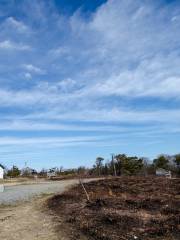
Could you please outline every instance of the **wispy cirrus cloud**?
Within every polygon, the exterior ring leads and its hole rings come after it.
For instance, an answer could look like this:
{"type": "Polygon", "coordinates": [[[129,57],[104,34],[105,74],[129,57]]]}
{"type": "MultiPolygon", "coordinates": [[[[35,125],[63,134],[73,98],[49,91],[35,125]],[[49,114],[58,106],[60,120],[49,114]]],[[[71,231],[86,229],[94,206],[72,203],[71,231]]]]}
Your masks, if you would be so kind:
{"type": "Polygon", "coordinates": [[[81,137],[77,136],[75,137],[48,137],[30,138],[6,137],[1,137],[0,140],[0,145],[15,145],[13,146],[20,145],[34,145],[39,144],[39,146],[45,144],[53,144],[54,146],[58,146],[58,144],[62,145],[63,144],[72,144],[87,142],[96,142],[101,139],[102,141],[102,137],[104,139],[104,137],[101,136],[101,137],[93,136],[95,137],[81,137]]]}
{"type": "Polygon", "coordinates": [[[5,18],[7,19],[3,22],[2,26],[3,25],[2,27],[7,28],[10,30],[11,29],[17,31],[21,33],[23,33],[27,34],[29,31],[29,29],[27,25],[11,16],[12,17],[5,18]]]}
{"type": "Polygon", "coordinates": [[[30,46],[22,44],[23,43],[16,43],[9,40],[5,40],[1,42],[0,43],[0,49],[5,50],[18,50],[16,51],[20,50],[21,51],[30,50],[31,48],[30,46]]]}
{"type": "MultiPolygon", "coordinates": [[[[1,20],[0,39],[0,112],[2,119],[11,119],[9,131],[14,131],[15,127],[18,131],[34,130],[65,131],[69,134],[74,134],[70,131],[76,131],[78,136],[83,128],[84,134],[88,136],[88,132],[103,128],[108,136],[107,128],[99,127],[98,123],[112,125],[119,122],[119,126],[109,127],[113,131],[121,132],[121,125],[126,124],[125,132],[129,136],[129,131],[133,131],[130,125],[134,126],[136,132],[136,125],[140,125],[139,131],[145,134],[149,127],[156,128],[152,133],[156,139],[157,130],[161,124],[161,141],[167,134],[171,134],[172,141],[176,141],[180,118],[180,70],[179,66],[180,62],[179,38],[180,34],[180,4],[173,2],[167,5],[164,1],[116,0],[109,0],[100,6],[88,16],[80,9],[69,16],[62,13],[54,1],[28,1],[21,1],[15,5],[8,5],[1,20]],[[90,124],[87,129],[80,126],[72,126],[80,124],[90,124]],[[71,124],[63,125],[64,121],[71,122],[71,124]],[[17,10],[15,15],[12,9],[17,10]]],[[[142,139],[138,138],[137,142],[141,143],[142,139]]],[[[8,130],[7,126],[3,123],[4,128],[8,130]]]]}
{"type": "Polygon", "coordinates": [[[42,69],[38,67],[31,64],[23,64],[22,67],[26,70],[32,73],[39,74],[45,74],[45,70],[42,69]]]}

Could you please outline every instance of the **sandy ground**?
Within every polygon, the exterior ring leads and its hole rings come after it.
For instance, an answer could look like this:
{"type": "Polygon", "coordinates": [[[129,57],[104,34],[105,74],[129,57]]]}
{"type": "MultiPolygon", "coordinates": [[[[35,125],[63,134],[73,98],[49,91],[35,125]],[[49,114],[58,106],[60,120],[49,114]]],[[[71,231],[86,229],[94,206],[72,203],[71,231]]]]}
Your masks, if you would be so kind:
{"type": "Polygon", "coordinates": [[[25,202],[16,206],[0,206],[0,239],[7,240],[57,240],[59,239],[64,240],[68,240],[62,230],[62,234],[57,236],[55,230],[56,226],[56,222],[53,216],[50,212],[46,212],[44,205],[47,199],[47,196],[43,196],[32,200],[31,202],[25,202]]]}
{"type": "MultiPolygon", "coordinates": [[[[45,192],[38,196],[32,197],[27,201],[24,200],[12,203],[9,206],[8,203],[0,205],[0,240],[62,240],[73,240],[71,230],[69,226],[64,223],[63,219],[55,214],[54,212],[47,208],[47,200],[54,195],[55,191],[53,193],[49,193],[45,192]]],[[[65,181],[62,181],[58,190],[60,194],[66,189],[79,182],[76,180],[69,180],[65,181]]],[[[78,235],[76,239],[81,240],[86,240],[86,237],[82,235],[78,235]]],[[[88,179],[87,182],[92,181],[91,179],[88,179]]]]}

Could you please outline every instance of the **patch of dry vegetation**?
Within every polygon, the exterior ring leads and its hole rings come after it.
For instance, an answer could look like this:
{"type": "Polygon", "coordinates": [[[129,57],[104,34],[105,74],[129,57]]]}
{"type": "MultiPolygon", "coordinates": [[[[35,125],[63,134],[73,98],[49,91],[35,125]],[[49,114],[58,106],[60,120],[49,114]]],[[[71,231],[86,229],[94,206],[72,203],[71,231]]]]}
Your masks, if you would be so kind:
{"type": "Polygon", "coordinates": [[[81,231],[94,239],[110,240],[141,239],[147,240],[151,239],[172,240],[176,240],[180,239],[180,179],[151,178],[133,177],[124,177],[122,178],[110,179],[102,180],[95,182],[86,183],[85,186],[90,198],[90,202],[87,202],[86,197],[80,185],[75,187],[63,194],[55,196],[49,200],[48,205],[58,216],[64,216],[65,221],[71,223],[75,231],[81,231]]]}

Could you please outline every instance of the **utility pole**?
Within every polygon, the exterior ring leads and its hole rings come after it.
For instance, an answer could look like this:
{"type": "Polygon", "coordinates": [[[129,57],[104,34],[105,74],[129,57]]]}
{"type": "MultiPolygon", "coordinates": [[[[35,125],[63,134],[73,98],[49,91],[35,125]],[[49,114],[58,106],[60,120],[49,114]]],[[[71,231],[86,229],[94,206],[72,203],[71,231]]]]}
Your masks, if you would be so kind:
{"type": "Polygon", "coordinates": [[[114,160],[114,154],[110,154],[112,155],[112,161],[114,172],[114,176],[116,177],[117,176],[115,163],[114,160]]]}

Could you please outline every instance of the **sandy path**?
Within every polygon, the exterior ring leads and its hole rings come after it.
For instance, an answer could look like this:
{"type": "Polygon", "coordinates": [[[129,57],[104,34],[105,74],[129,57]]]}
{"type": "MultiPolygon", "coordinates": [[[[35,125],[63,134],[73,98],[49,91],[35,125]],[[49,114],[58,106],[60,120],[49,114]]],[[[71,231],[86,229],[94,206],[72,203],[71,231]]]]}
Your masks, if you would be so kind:
{"type": "Polygon", "coordinates": [[[44,211],[44,204],[47,198],[46,196],[42,198],[38,198],[30,202],[27,202],[17,206],[6,206],[0,208],[0,239],[7,240],[56,240],[60,239],[63,240],[68,239],[63,236],[63,232],[59,239],[56,233],[55,234],[56,221],[53,221],[53,217],[51,214],[44,211]]]}
{"type": "MultiPolygon", "coordinates": [[[[71,230],[68,226],[64,225],[61,218],[53,215],[55,214],[46,208],[46,203],[48,198],[54,195],[54,193],[47,193],[47,191],[44,195],[40,195],[33,198],[29,199],[29,201],[24,201],[16,203],[16,205],[0,205],[0,239],[7,240],[68,240],[72,239],[71,236],[71,230]],[[58,228],[58,233],[56,232],[58,228]]],[[[78,182],[76,179],[72,181],[67,181],[62,182],[62,186],[59,190],[59,192],[62,192],[69,187],[78,182]]],[[[86,237],[78,235],[76,239],[81,240],[86,240],[86,237]]],[[[87,182],[92,180],[88,179],[87,182]]]]}

